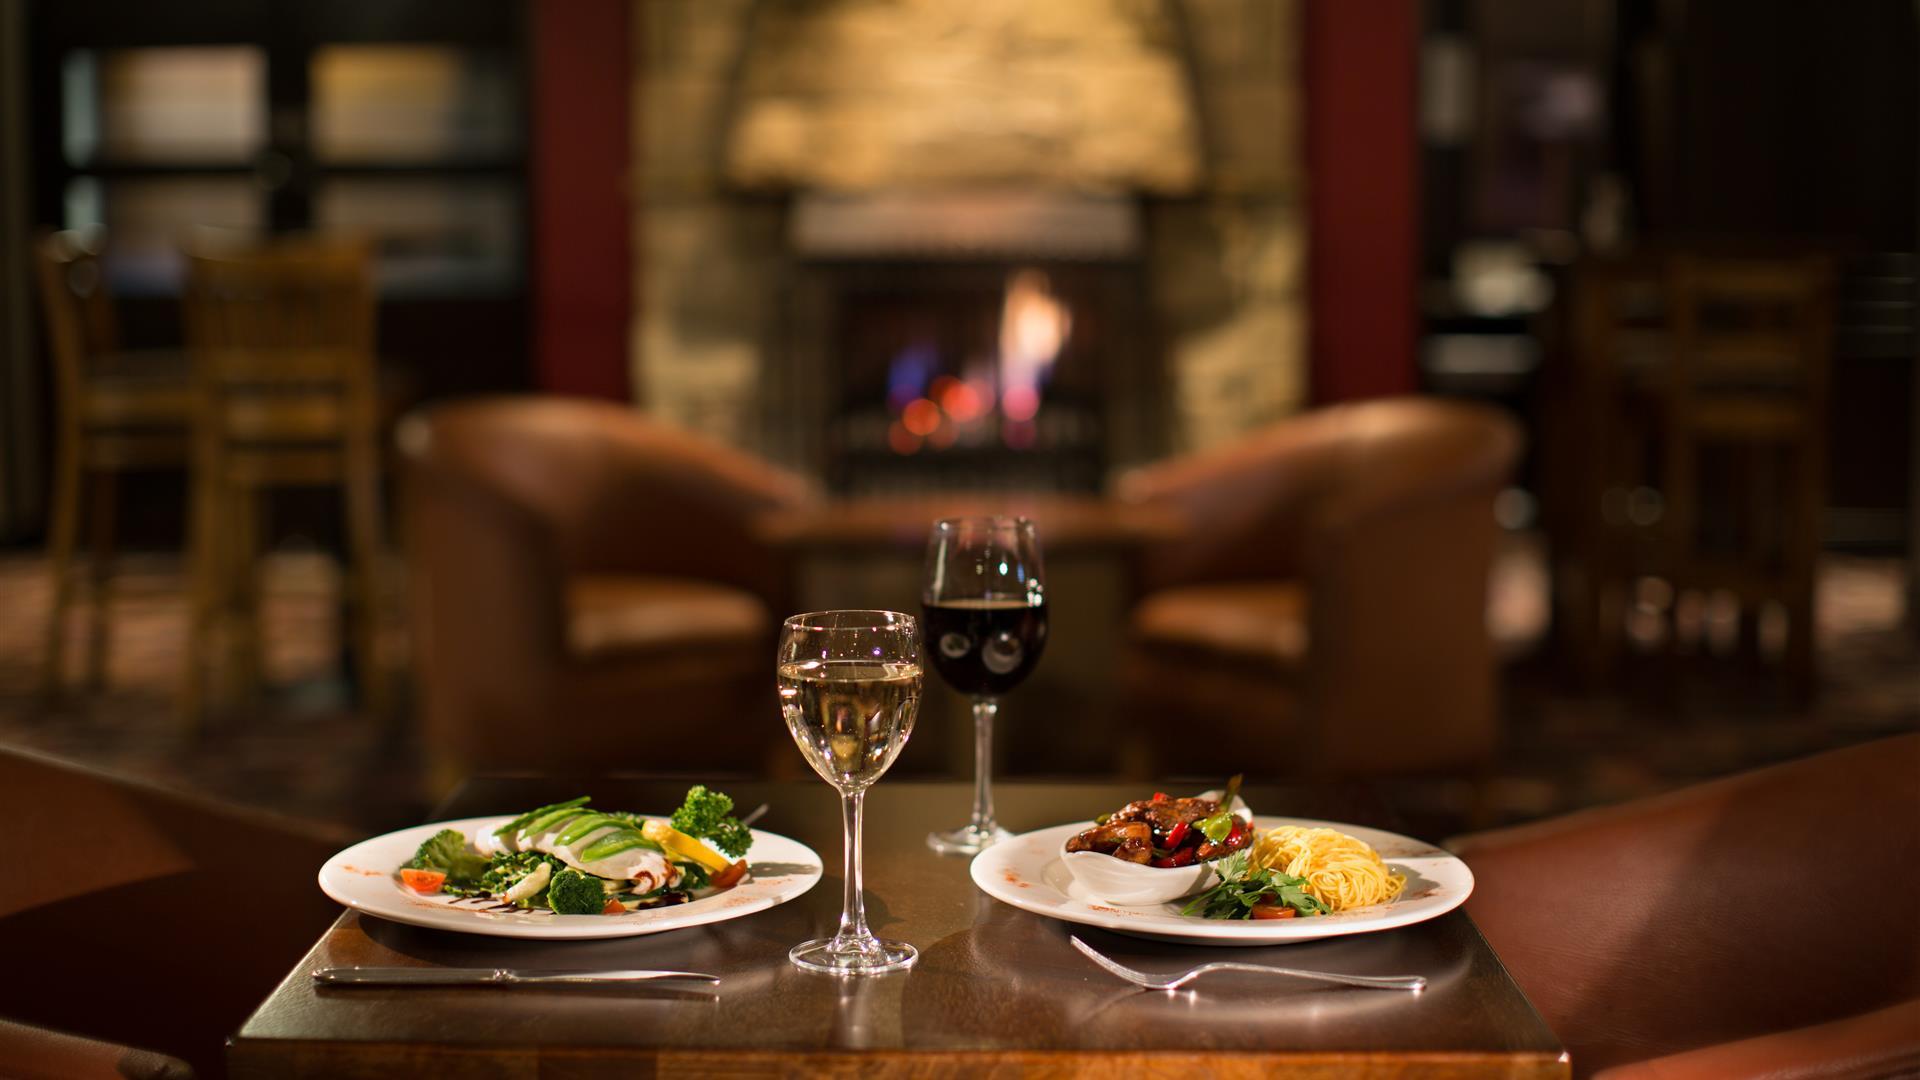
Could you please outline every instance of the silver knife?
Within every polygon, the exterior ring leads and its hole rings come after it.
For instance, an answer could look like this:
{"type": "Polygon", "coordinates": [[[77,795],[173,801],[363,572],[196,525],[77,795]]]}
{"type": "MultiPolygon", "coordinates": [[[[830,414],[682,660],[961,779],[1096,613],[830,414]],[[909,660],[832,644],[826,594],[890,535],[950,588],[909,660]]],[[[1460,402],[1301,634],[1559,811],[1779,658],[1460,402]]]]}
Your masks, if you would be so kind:
{"type": "Polygon", "coordinates": [[[704,973],[663,970],[531,970],[467,968],[345,966],[319,968],[310,972],[315,983],[328,986],[493,985],[628,983],[680,979],[719,983],[720,977],[704,973]]]}

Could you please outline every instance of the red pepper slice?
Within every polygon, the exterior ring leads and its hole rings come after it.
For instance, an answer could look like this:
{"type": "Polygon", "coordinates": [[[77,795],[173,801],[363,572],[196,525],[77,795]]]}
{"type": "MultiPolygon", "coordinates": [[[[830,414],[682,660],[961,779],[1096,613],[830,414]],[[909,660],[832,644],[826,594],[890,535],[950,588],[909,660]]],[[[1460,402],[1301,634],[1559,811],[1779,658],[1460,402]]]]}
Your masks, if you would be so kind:
{"type": "Polygon", "coordinates": [[[1169,797],[1165,792],[1156,791],[1153,796],[1151,801],[1159,802],[1162,801],[1168,801],[1169,797]]]}
{"type": "Polygon", "coordinates": [[[1228,845],[1234,845],[1247,833],[1247,827],[1245,822],[1242,818],[1235,817],[1227,838],[1224,842],[1228,845]]]}
{"type": "Polygon", "coordinates": [[[713,888],[720,890],[731,888],[741,880],[747,872],[748,868],[746,861],[741,859],[724,869],[714,873],[711,877],[710,882],[713,888]]]}
{"type": "Polygon", "coordinates": [[[1188,822],[1178,822],[1167,832],[1165,840],[1164,847],[1170,850],[1179,848],[1188,837],[1192,831],[1188,822]]]}
{"type": "Polygon", "coordinates": [[[1160,868],[1175,868],[1190,865],[1195,861],[1195,850],[1191,848],[1185,848],[1172,852],[1166,856],[1152,860],[1151,865],[1160,868]]]}

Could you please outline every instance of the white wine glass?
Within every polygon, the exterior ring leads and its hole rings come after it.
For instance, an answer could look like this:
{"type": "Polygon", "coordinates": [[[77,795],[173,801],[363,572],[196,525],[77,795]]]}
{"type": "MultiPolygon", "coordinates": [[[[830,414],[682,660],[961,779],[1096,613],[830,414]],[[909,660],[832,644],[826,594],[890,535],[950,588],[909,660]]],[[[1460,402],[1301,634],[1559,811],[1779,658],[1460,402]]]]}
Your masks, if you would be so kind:
{"type": "Polygon", "coordinates": [[[865,791],[887,771],[909,739],[917,716],[923,680],[919,654],[919,625],[913,616],[892,611],[844,610],[795,615],[784,622],[778,648],[777,681],[783,719],[809,765],[842,795],[844,908],[834,936],[805,942],[789,951],[790,962],[804,969],[840,975],[864,975],[904,969],[917,960],[917,950],[909,943],[878,939],[867,926],[863,890],[862,826],[865,791]]]}
{"type": "Polygon", "coordinates": [[[1031,519],[1011,517],[950,518],[936,522],[930,534],[923,579],[922,611],[928,660],[952,688],[971,697],[975,739],[975,788],[972,814],[965,826],[929,834],[928,845],[941,853],[974,854],[1012,835],[995,820],[991,781],[993,727],[1000,695],[1024,681],[1045,649],[1048,622],[1044,574],[1037,531],[1031,519]]]}

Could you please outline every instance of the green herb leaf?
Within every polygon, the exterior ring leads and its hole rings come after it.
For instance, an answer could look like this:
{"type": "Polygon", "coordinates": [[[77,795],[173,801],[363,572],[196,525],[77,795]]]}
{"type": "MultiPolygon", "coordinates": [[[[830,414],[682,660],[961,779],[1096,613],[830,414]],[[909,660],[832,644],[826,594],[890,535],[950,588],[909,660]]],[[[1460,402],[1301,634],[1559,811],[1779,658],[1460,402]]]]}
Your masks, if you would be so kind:
{"type": "Polygon", "coordinates": [[[1328,909],[1306,892],[1304,880],[1278,871],[1249,868],[1249,852],[1241,851],[1221,860],[1215,866],[1222,880],[1217,886],[1197,896],[1182,909],[1181,915],[1221,919],[1250,919],[1253,906],[1263,902],[1273,902],[1292,907],[1302,915],[1324,914],[1328,909]]]}

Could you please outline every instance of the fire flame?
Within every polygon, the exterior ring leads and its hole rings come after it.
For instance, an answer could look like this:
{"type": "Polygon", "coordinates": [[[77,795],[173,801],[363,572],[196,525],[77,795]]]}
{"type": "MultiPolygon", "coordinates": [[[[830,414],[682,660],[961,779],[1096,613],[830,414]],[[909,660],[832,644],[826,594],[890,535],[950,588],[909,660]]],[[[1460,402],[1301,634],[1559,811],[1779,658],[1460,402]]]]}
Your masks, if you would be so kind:
{"type": "Polygon", "coordinates": [[[932,342],[915,342],[893,358],[888,371],[887,405],[893,417],[887,429],[887,444],[894,453],[904,455],[993,439],[995,430],[1009,448],[1026,449],[1035,446],[1038,434],[1035,421],[1051,371],[1071,333],[1071,315],[1065,303],[1053,296],[1049,279],[1039,270],[1027,269],[1014,272],[1007,280],[1000,325],[998,357],[984,356],[968,362],[963,378],[939,374],[940,358],[932,342]]]}
{"type": "Polygon", "coordinates": [[[1019,270],[1008,279],[1000,330],[999,384],[1001,413],[1010,421],[1029,422],[1038,413],[1042,388],[1071,330],[1071,315],[1065,304],[1054,297],[1046,274],[1036,270],[1019,270]]]}

